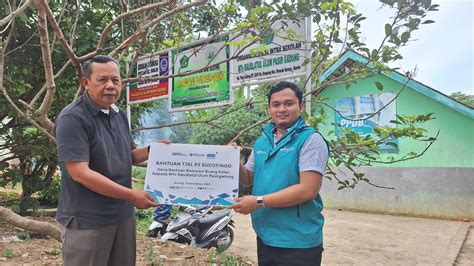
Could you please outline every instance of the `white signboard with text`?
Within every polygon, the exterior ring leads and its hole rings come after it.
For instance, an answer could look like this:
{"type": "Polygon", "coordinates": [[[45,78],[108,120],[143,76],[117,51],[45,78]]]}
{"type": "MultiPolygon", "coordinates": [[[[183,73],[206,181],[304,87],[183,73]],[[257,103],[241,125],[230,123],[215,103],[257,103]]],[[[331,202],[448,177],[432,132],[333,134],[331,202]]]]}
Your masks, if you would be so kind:
{"type": "MultiPolygon", "coordinates": [[[[310,40],[306,43],[306,24],[305,19],[301,19],[298,23],[287,20],[283,21],[278,21],[273,24],[271,30],[267,33],[259,33],[263,36],[261,41],[246,47],[243,51],[239,51],[240,47],[234,48],[233,54],[238,54],[235,60],[233,60],[231,68],[231,81],[233,87],[243,85],[250,81],[270,79],[295,74],[305,75],[306,70],[303,64],[308,55],[310,40]]],[[[245,37],[245,35],[236,38],[235,42],[241,42],[245,37]]]]}
{"type": "Polygon", "coordinates": [[[170,204],[177,205],[181,204],[202,205],[218,205],[229,206],[233,204],[234,198],[238,197],[240,154],[240,150],[230,146],[208,145],[176,144],[171,144],[153,143],[151,146],[146,175],[144,190],[149,192],[159,204],[170,204]]]}
{"type": "MultiPolygon", "coordinates": [[[[168,97],[168,79],[161,79],[161,80],[141,82],[133,82],[128,85],[128,98],[129,104],[133,104],[135,102],[144,102],[168,97]]],[[[141,57],[137,60],[137,64],[134,73],[135,77],[147,78],[154,77],[164,76],[168,75],[169,69],[169,60],[168,53],[163,53],[161,54],[149,55],[141,57]]]]}

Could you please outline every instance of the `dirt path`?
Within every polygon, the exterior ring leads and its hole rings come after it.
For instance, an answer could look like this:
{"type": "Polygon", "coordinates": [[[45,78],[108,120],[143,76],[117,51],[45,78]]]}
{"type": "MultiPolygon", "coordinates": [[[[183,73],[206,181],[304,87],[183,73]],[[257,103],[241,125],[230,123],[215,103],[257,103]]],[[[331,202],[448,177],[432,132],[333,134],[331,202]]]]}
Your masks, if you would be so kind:
{"type": "Polygon", "coordinates": [[[228,251],[229,252],[240,255],[242,257],[246,258],[250,261],[256,264],[257,260],[256,241],[256,236],[253,229],[251,225],[251,220],[250,215],[235,214],[234,219],[235,223],[234,234],[234,241],[228,251]]]}
{"type": "MultiPolygon", "coordinates": [[[[413,265],[417,264],[438,265],[473,265],[474,257],[474,229],[470,223],[430,219],[360,213],[332,210],[325,210],[326,224],[324,228],[324,242],[323,265],[344,264],[371,265],[377,264],[386,265],[413,265]]],[[[191,249],[186,245],[180,245],[170,242],[161,242],[157,239],[139,237],[137,244],[137,261],[139,265],[155,262],[167,265],[174,263],[190,265],[209,264],[209,256],[206,249],[191,249]]],[[[8,243],[0,241],[0,265],[37,264],[61,264],[60,245],[54,240],[33,239],[25,241],[8,243]]],[[[236,224],[234,242],[227,252],[243,257],[245,262],[256,264],[256,238],[251,225],[250,216],[238,215],[234,216],[236,224]]],[[[0,239],[17,235],[19,230],[0,221],[0,239]]]]}
{"type": "MultiPolygon", "coordinates": [[[[357,264],[361,265],[386,264],[410,265],[417,264],[426,264],[433,265],[443,263],[450,259],[454,262],[457,253],[452,256],[452,250],[456,251],[455,239],[466,234],[469,224],[457,221],[451,221],[398,216],[382,215],[332,210],[325,209],[324,213],[326,220],[324,231],[324,243],[323,264],[357,264]]],[[[255,235],[251,226],[250,216],[236,214],[235,219],[236,224],[235,233],[235,239],[229,251],[247,258],[253,262],[257,262],[255,235]]],[[[464,243],[464,247],[455,264],[466,265],[474,261],[472,227],[471,232],[464,243]]]]}

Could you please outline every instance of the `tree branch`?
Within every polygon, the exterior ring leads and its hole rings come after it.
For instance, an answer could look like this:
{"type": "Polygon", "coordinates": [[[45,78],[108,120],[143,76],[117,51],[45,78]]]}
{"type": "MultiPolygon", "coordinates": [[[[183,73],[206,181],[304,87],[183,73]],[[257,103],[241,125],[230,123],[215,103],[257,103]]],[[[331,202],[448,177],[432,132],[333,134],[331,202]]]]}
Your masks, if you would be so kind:
{"type": "Polygon", "coordinates": [[[61,243],[61,234],[55,225],[48,222],[38,221],[30,219],[23,217],[4,207],[0,207],[0,220],[3,220],[9,224],[27,230],[43,233],[51,237],[57,241],[61,243]]]}
{"type": "Polygon", "coordinates": [[[0,20],[0,27],[1,27],[8,23],[15,18],[18,14],[22,12],[31,4],[31,0],[26,0],[25,3],[14,11],[10,12],[6,17],[0,20]]]}
{"type": "Polygon", "coordinates": [[[74,52],[65,39],[65,38],[51,10],[47,4],[46,0],[35,0],[36,4],[43,9],[54,31],[57,36],[58,40],[68,56],[72,61],[72,62],[76,68],[77,73],[79,78],[82,74],[82,72],[79,59],[78,58],[75,54],[74,52]]]}
{"type": "Polygon", "coordinates": [[[10,97],[6,89],[3,84],[4,74],[4,58],[3,47],[3,43],[0,42],[0,90],[9,104],[10,104],[15,111],[28,122],[34,126],[41,132],[49,138],[55,142],[55,138],[46,129],[42,127],[27,114],[26,114],[20,110],[10,97]]]}
{"type": "Polygon", "coordinates": [[[43,63],[45,72],[46,84],[46,94],[40,107],[34,114],[37,118],[40,123],[51,133],[53,132],[53,124],[47,116],[47,114],[51,106],[55,92],[55,85],[54,80],[53,67],[51,57],[51,51],[49,45],[49,39],[45,12],[44,7],[35,3],[38,13],[38,27],[40,38],[40,42],[42,54],[43,63]]]}
{"type": "MultiPolygon", "coordinates": [[[[35,103],[46,89],[46,82],[41,89],[38,92],[35,96],[31,101],[29,105],[33,106],[35,103]]],[[[72,62],[71,60],[68,60],[56,74],[55,74],[53,78],[54,80],[60,76],[67,68],[72,62]]]]}
{"type": "Polygon", "coordinates": [[[104,29],[101,34],[101,37],[97,45],[97,49],[96,50],[100,51],[103,49],[103,45],[105,44],[107,34],[106,33],[115,25],[122,20],[126,18],[134,15],[140,13],[150,10],[163,7],[164,6],[172,4],[176,2],[176,0],[169,0],[167,1],[161,2],[145,6],[123,13],[118,16],[107,25],[104,29]]]}

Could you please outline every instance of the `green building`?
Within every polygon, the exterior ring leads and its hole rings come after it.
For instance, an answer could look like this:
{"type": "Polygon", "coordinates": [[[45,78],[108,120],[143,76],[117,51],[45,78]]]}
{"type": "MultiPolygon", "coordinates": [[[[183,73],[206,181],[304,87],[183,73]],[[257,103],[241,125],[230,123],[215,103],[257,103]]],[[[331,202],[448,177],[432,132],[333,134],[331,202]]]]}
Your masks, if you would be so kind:
{"type": "MultiPolygon", "coordinates": [[[[338,129],[334,124],[350,128],[357,132],[364,134],[373,127],[379,125],[397,126],[387,122],[402,114],[420,114],[433,113],[435,119],[425,123],[424,128],[428,130],[428,135],[435,136],[439,132],[438,138],[434,143],[421,157],[392,164],[378,164],[360,169],[373,183],[396,188],[391,190],[377,188],[365,183],[360,183],[356,188],[337,191],[338,185],[334,182],[324,182],[321,192],[326,206],[363,211],[453,219],[474,219],[474,110],[434,89],[417,81],[409,79],[398,72],[393,71],[389,73],[382,73],[359,80],[347,90],[344,84],[332,85],[325,88],[319,95],[328,99],[327,103],[346,117],[357,118],[366,116],[388,103],[382,112],[369,121],[358,121],[346,120],[330,108],[324,107],[328,117],[325,125],[320,128],[321,133],[329,139],[338,138],[331,131],[338,129]],[[375,82],[381,83],[383,89],[377,88],[375,82]],[[392,100],[402,90],[399,96],[392,100]]],[[[325,71],[321,77],[322,81],[355,63],[367,63],[369,59],[351,50],[347,50],[338,60],[325,71]]],[[[390,146],[383,147],[385,157],[403,155],[411,151],[422,152],[428,143],[409,140],[397,139],[398,150],[390,146]]],[[[343,168],[339,168],[340,175],[348,174],[343,168]]]]}

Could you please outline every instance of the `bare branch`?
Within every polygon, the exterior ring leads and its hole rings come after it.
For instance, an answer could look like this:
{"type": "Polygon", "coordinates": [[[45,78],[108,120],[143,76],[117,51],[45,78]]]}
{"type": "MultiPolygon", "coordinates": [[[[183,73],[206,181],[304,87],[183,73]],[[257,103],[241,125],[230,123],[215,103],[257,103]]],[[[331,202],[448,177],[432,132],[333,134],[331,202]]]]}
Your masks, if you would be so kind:
{"type": "Polygon", "coordinates": [[[9,44],[0,42],[0,90],[7,101],[18,114],[22,117],[28,122],[34,126],[41,132],[49,138],[55,142],[55,138],[48,132],[48,130],[41,126],[33,119],[27,114],[21,111],[18,107],[13,101],[9,95],[3,83],[4,79],[4,45],[6,46],[9,44]]]}
{"type": "Polygon", "coordinates": [[[103,45],[105,44],[107,34],[106,33],[115,25],[121,21],[126,18],[134,15],[140,13],[150,10],[163,7],[164,6],[172,4],[176,2],[176,0],[169,0],[167,1],[161,2],[145,6],[123,13],[118,16],[107,25],[104,29],[101,34],[101,37],[97,45],[97,49],[96,50],[100,51],[103,49],[103,45]]]}
{"type": "Polygon", "coordinates": [[[4,18],[0,20],[0,27],[1,27],[8,23],[15,18],[18,14],[22,12],[31,4],[31,0],[26,0],[24,4],[14,11],[10,12],[11,13],[4,18]]]}
{"type": "Polygon", "coordinates": [[[230,142],[235,142],[241,136],[248,131],[264,123],[268,122],[268,121],[272,118],[268,117],[256,123],[255,123],[240,131],[230,142]]]}
{"type": "Polygon", "coordinates": [[[45,11],[42,5],[38,5],[36,1],[36,5],[38,12],[38,26],[44,68],[45,72],[46,84],[46,94],[40,107],[34,114],[37,116],[39,121],[50,129],[50,132],[52,132],[52,122],[47,118],[47,114],[51,106],[52,101],[55,93],[55,85],[54,80],[53,67],[51,57],[51,51],[49,45],[49,39],[45,11]]]}
{"type": "MultiPolygon", "coordinates": [[[[434,143],[438,138],[440,131],[438,130],[437,134],[433,138],[432,140],[428,140],[429,142],[429,144],[424,148],[422,152],[416,155],[402,158],[397,160],[389,161],[370,160],[371,163],[391,164],[395,163],[409,160],[417,158],[423,155],[434,143]]],[[[363,161],[368,162],[369,160],[362,158],[358,157],[357,159],[363,161]]]]}
{"type": "Polygon", "coordinates": [[[145,127],[133,129],[132,128],[131,132],[135,132],[144,130],[157,129],[167,127],[171,127],[180,125],[193,124],[206,124],[228,131],[235,133],[238,133],[238,137],[236,139],[251,129],[259,125],[261,123],[260,122],[254,125],[256,126],[249,127],[239,132],[214,124],[213,121],[238,110],[249,106],[253,103],[259,103],[257,102],[253,102],[253,98],[251,98],[251,99],[242,105],[217,115],[205,120],[193,121],[174,123],[161,125],[149,127],[145,127]]]}
{"type": "MultiPolygon", "coordinates": [[[[35,96],[31,101],[29,105],[33,106],[39,98],[46,90],[46,82],[41,89],[38,92],[35,96]]],[[[56,74],[54,75],[54,79],[58,78],[67,68],[72,62],[71,60],[68,60],[56,74]]]]}
{"type": "MultiPolygon", "coordinates": [[[[15,20],[12,20],[11,23],[11,28],[12,30],[10,30],[7,37],[4,42],[4,46],[1,52],[5,54],[8,44],[10,41],[12,37],[13,29],[15,28],[15,20]]],[[[0,41],[2,41],[1,36],[0,37],[0,41]]]]}
{"type": "Polygon", "coordinates": [[[80,16],[80,0],[77,0],[76,3],[76,14],[75,19],[70,32],[71,32],[70,38],[69,41],[71,47],[75,46],[74,45],[74,41],[77,24],[80,16]]]}
{"type": "MultiPolygon", "coordinates": [[[[58,20],[58,25],[60,25],[60,23],[63,17],[64,13],[66,10],[67,5],[67,1],[64,1],[63,6],[59,15],[58,20]]],[[[50,46],[54,48],[56,41],[57,36],[56,33],[53,37],[51,44],[52,45],[50,46]]],[[[54,53],[54,50],[53,51],[54,53]]]]}
{"type": "Polygon", "coordinates": [[[18,227],[24,229],[38,232],[46,234],[61,243],[61,235],[59,231],[55,225],[49,222],[37,221],[23,217],[6,208],[0,206],[0,219],[10,224],[18,227]]]}
{"type": "Polygon", "coordinates": [[[33,35],[32,33],[31,35],[25,42],[11,50],[5,53],[5,55],[7,55],[15,51],[16,50],[21,49],[24,45],[28,44],[31,39],[36,35],[37,30],[36,29],[34,33],[33,31],[33,35]]]}
{"type": "Polygon", "coordinates": [[[199,1],[192,2],[175,8],[162,14],[161,15],[142,26],[133,34],[124,41],[116,48],[111,52],[109,54],[110,56],[114,56],[121,51],[133,44],[134,41],[139,38],[146,35],[147,29],[153,26],[162,20],[175,14],[183,11],[195,6],[201,5],[207,3],[207,0],[197,0],[199,1]]]}
{"type": "Polygon", "coordinates": [[[203,4],[207,3],[207,0],[197,0],[192,2],[175,8],[162,14],[161,15],[142,26],[141,29],[144,30],[150,27],[164,19],[175,14],[188,9],[194,6],[202,5],[203,4]]]}
{"type": "Polygon", "coordinates": [[[47,6],[46,0],[35,0],[36,4],[42,8],[46,14],[47,17],[54,31],[57,36],[58,40],[68,56],[72,61],[75,67],[79,78],[82,74],[82,72],[79,59],[77,57],[72,49],[66,41],[61,29],[56,21],[52,12],[48,5],[47,6]]]}

